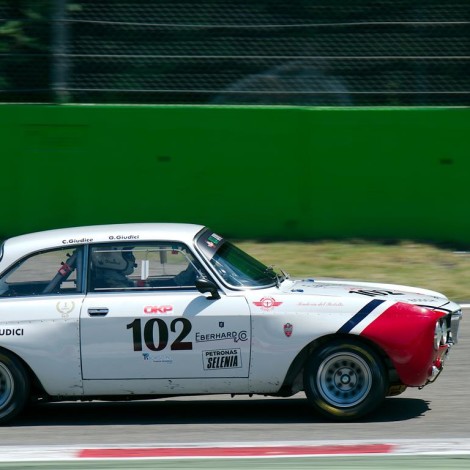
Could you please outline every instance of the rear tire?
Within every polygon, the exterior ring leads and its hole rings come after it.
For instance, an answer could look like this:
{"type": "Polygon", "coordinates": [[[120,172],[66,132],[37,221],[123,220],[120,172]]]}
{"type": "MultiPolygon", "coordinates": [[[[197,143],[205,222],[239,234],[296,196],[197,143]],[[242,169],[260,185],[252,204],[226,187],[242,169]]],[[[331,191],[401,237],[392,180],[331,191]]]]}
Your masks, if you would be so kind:
{"type": "Polygon", "coordinates": [[[320,349],[313,352],[306,365],[304,372],[304,388],[309,402],[317,411],[331,419],[342,421],[353,420],[361,417],[371,412],[383,402],[388,388],[387,372],[381,358],[368,346],[352,339],[342,340],[338,339],[327,344],[320,349]]]}
{"type": "Polygon", "coordinates": [[[24,368],[18,359],[14,356],[4,351],[0,351],[0,424],[3,424],[14,418],[24,407],[28,398],[29,392],[29,380],[24,368]]]}

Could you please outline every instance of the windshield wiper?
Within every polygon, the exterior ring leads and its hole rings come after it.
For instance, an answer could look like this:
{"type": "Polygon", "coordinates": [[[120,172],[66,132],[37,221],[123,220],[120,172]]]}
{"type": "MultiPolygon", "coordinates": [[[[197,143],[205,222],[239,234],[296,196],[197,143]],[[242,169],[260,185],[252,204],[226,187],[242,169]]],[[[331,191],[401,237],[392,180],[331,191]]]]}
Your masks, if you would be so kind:
{"type": "Polygon", "coordinates": [[[280,285],[284,280],[289,279],[290,275],[281,269],[280,268],[281,275],[278,274],[274,269],[275,265],[271,265],[266,268],[265,273],[267,273],[276,283],[276,287],[280,288],[280,285]]]}
{"type": "Polygon", "coordinates": [[[274,265],[272,265],[265,268],[264,273],[268,275],[271,279],[275,281],[277,287],[279,287],[279,281],[277,273],[274,270],[274,265]]]}

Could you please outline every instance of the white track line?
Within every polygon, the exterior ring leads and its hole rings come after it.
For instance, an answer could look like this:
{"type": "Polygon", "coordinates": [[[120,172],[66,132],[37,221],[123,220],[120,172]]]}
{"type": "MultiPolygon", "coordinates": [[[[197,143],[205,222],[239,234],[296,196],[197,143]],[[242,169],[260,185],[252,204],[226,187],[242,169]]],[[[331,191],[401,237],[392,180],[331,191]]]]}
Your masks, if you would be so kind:
{"type": "MultiPolygon", "coordinates": [[[[312,441],[237,443],[202,443],[185,445],[181,444],[170,444],[155,446],[116,445],[112,446],[89,446],[85,445],[75,446],[0,446],[0,462],[43,461],[80,461],[91,460],[78,457],[82,451],[88,449],[160,449],[165,448],[182,449],[186,451],[184,457],[155,457],[151,459],[168,459],[213,458],[211,457],[192,457],[188,454],[187,449],[214,448],[226,447],[232,449],[239,447],[269,447],[274,449],[280,446],[311,446],[318,449],[322,447],[329,448],[333,446],[359,446],[379,444],[389,445],[392,449],[388,452],[363,454],[351,453],[316,453],[312,457],[339,456],[351,455],[356,456],[405,455],[409,456],[418,455],[470,455],[470,438],[456,438],[444,440],[440,439],[428,440],[397,440],[367,441],[312,441]]],[[[129,460],[133,457],[115,457],[111,460],[129,460]]],[[[298,455],[282,455],[281,457],[290,457],[294,458],[298,455]]],[[[227,456],[227,458],[248,458],[241,457],[227,456]]],[[[302,454],[297,457],[307,457],[309,455],[302,454]]],[[[105,458],[100,458],[99,461],[105,461],[105,458]]],[[[255,456],[250,456],[249,458],[258,458],[255,456]]]]}

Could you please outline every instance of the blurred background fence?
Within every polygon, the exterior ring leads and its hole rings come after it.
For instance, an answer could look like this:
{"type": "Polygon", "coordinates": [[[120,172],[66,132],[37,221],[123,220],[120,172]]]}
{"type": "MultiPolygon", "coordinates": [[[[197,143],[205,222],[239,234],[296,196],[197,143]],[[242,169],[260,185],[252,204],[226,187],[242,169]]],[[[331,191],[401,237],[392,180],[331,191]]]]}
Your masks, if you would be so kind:
{"type": "Polygon", "coordinates": [[[470,0],[82,0],[0,0],[0,135],[3,177],[0,194],[7,203],[0,228],[0,237],[53,227],[133,221],[188,221],[209,224],[229,236],[295,239],[334,238],[411,238],[470,244],[469,198],[466,181],[470,170],[470,0]]]}
{"type": "Polygon", "coordinates": [[[470,105],[470,0],[382,0],[199,0],[0,0],[0,102],[196,104],[241,104],[354,106],[372,105],[385,106],[406,105],[417,106],[470,105]]]}

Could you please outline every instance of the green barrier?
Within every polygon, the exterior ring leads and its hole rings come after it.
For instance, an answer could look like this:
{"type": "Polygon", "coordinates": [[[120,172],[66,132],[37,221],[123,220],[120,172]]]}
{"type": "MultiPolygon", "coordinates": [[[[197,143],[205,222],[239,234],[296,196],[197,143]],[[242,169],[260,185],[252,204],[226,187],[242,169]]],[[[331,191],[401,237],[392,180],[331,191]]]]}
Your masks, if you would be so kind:
{"type": "Polygon", "coordinates": [[[470,169],[470,108],[350,108],[159,106],[13,105],[0,105],[0,130],[2,163],[1,194],[3,205],[0,233],[2,237],[43,229],[80,225],[129,222],[188,222],[206,224],[230,237],[280,239],[358,238],[401,238],[466,243],[470,241],[470,223],[467,219],[468,199],[465,182],[470,169]]]}

